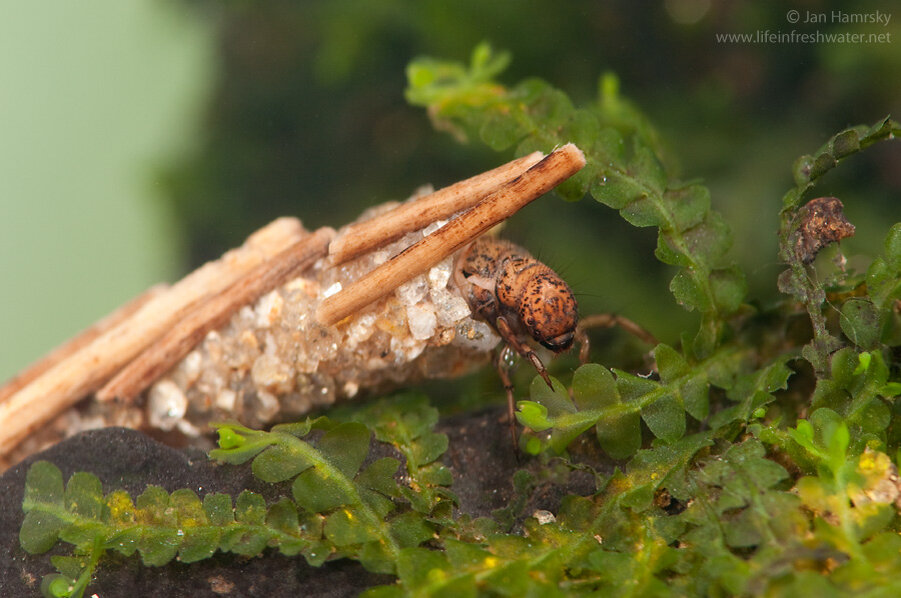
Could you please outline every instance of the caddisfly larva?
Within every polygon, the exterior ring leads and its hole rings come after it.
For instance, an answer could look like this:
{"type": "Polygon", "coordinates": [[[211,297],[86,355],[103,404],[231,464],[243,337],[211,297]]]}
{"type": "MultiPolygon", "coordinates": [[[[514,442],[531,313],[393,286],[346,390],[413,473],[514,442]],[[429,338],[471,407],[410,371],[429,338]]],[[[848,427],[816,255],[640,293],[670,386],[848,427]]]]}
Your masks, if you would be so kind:
{"type": "Polygon", "coordinates": [[[482,237],[462,250],[456,260],[455,279],[472,309],[484,320],[489,323],[509,346],[533,364],[540,375],[548,382],[546,370],[534,352],[522,339],[529,338],[557,354],[572,347],[578,321],[577,301],[567,283],[550,268],[533,257],[525,249],[506,241],[482,237]]]}
{"type": "MultiPolygon", "coordinates": [[[[322,302],[446,224],[440,220],[421,230],[405,234],[401,239],[333,268],[323,258],[309,271],[241,309],[224,328],[209,333],[196,349],[149,389],[146,407],[118,409],[130,417],[143,414],[152,428],[180,431],[196,437],[210,420],[235,419],[253,427],[297,417],[313,409],[364,393],[371,394],[427,378],[457,376],[485,361],[500,339],[488,324],[472,319],[469,307],[452,281],[453,257],[449,257],[398,287],[395,291],[333,325],[320,325],[314,314],[322,302]]],[[[392,206],[382,206],[363,216],[370,216],[392,206]]]]}
{"type": "MultiPolygon", "coordinates": [[[[22,456],[55,439],[90,427],[118,425],[178,434],[190,442],[200,442],[208,421],[232,419],[255,427],[295,417],[337,400],[411,383],[421,378],[456,376],[485,361],[501,338],[547,373],[523,338],[526,333],[554,350],[570,346],[573,330],[535,334],[538,312],[508,311],[507,289],[499,287],[496,314],[473,302],[473,274],[454,273],[458,253],[489,229],[582,168],[585,159],[575,146],[567,145],[544,157],[532,154],[495,170],[403,204],[378,206],[337,232],[326,229],[306,233],[295,219],[278,221],[217,262],[202,267],[80,347],[0,389],[0,455],[7,455],[21,440],[30,435],[22,456]],[[43,437],[35,431],[42,427],[49,432],[43,437]]],[[[502,266],[512,285],[529,287],[530,256],[521,250],[502,266]]]]}
{"type": "MultiPolygon", "coordinates": [[[[568,284],[550,268],[533,257],[524,249],[510,242],[491,238],[481,237],[467,246],[457,255],[454,276],[458,288],[475,314],[491,325],[508,347],[530,362],[549,387],[553,387],[544,365],[528,342],[533,341],[556,353],[568,350],[574,342],[578,323],[578,309],[576,300],[568,284]]],[[[496,367],[505,387],[511,436],[516,446],[513,387],[501,351],[496,354],[496,367]]]]}

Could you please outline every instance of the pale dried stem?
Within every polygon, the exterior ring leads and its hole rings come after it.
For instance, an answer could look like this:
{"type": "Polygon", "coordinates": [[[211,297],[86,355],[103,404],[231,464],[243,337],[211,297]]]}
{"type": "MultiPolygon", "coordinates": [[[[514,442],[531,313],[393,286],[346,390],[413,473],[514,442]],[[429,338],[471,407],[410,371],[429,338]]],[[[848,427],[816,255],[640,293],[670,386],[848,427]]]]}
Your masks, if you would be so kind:
{"type": "Polygon", "coordinates": [[[322,228],[291,246],[270,260],[259,265],[219,295],[200,305],[119,372],[114,378],[96,393],[97,400],[106,401],[116,398],[131,401],[192,350],[209,332],[226,324],[231,316],[242,306],[253,303],[260,297],[294,277],[326,255],[329,243],[334,237],[334,229],[322,228]]]}
{"type": "Polygon", "coordinates": [[[167,291],[149,301],[128,318],[50,368],[0,404],[0,454],[5,454],[30,433],[88,394],[95,391],[121,368],[180,320],[198,304],[220,293],[260,263],[269,259],[307,234],[297,219],[282,217],[250,236],[242,247],[228,252],[218,260],[206,264],[175,284],[167,291]]]}
{"type": "Polygon", "coordinates": [[[87,345],[102,334],[126,320],[149,301],[160,295],[168,289],[168,284],[157,284],[79,333],[73,338],[60,345],[39,360],[17,374],[0,387],[0,404],[16,392],[42,375],[51,368],[87,345]]]}
{"type": "Polygon", "coordinates": [[[441,189],[412,201],[406,202],[387,212],[369,220],[345,227],[328,248],[332,265],[338,265],[372,249],[390,242],[408,232],[418,230],[438,220],[446,219],[452,215],[475,205],[502,184],[519,175],[545,157],[541,152],[534,152],[494,169],[441,189]]]}
{"type": "Polygon", "coordinates": [[[507,182],[479,203],[441,228],[375,269],[365,277],[323,301],[317,309],[316,318],[323,325],[332,325],[391,292],[404,282],[434,266],[463,246],[577,172],[585,165],[584,155],[574,144],[567,144],[553,152],[522,174],[507,182]]]}

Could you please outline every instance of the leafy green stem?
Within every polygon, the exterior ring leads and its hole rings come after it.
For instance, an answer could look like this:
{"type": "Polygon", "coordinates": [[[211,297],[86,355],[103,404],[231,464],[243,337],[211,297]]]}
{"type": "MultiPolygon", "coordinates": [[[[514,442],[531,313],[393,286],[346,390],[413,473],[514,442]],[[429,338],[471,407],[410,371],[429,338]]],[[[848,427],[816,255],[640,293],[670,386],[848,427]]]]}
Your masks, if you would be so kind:
{"type": "Polygon", "coordinates": [[[485,44],[475,49],[470,66],[424,58],[409,65],[407,97],[411,103],[426,106],[439,127],[450,130],[463,139],[477,136],[497,151],[516,144],[516,153],[521,155],[538,149],[546,152],[569,141],[579,145],[587,157],[586,168],[556,189],[565,199],[581,199],[588,191],[596,200],[620,212],[621,216],[636,227],[656,226],[659,230],[657,258],[680,269],[669,286],[681,306],[702,313],[701,327],[692,348],[699,358],[708,355],[721,341],[727,318],[739,308],[747,291],[742,273],[724,259],[731,243],[729,230],[722,218],[710,209],[709,191],[699,185],[670,180],[656,136],[644,117],[619,97],[609,75],[602,79],[600,101],[586,108],[576,108],[565,94],[538,79],[528,79],[509,89],[493,80],[507,62],[497,58],[485,44]]]}
{"type": "Polygon", "coordinates": [[[242,463],[252,458],[255,473],[266,481],[275,482],[286,480],[306,472],[314,472],[316,476],[300,484],[300,476],[295,480],[293,492],[300,506],[309,505],[301,494],[327,488],[331,496],[309,499],[313,505],[336,507],[349,507],[353,510],[345,512],[347,518],[359,517],[366,528],[376,531],[379,541],[387,550],[392,562],[396,561],[400,548],[391,534],[389,525],[363,498],[353,478],[368,450],[369,434],[361,424],[351,423],[330,427],[321,419],[300,427],[275,426],[271,432],[262,432],[231,424],[218,424],[219,434],[228,440],[226,447],[211,451],[211,457],[234,463],[242,463]],[[314,425],[329,428],[317,449],[299,437],[307,434],[314,425]],[[322,445],[337,450],[344,448],[355,455],[350,458],[324,454],[322,445]],[[235,434],[242,440],[233,440],[235,434]],[[356,444],[356,450],[350,447],[356,444]]]}
{"type": "Polygon", "coordinates": [[[871,126],[859,126],[844,130],[829,139],[815,154],[802,156],[795,162],[794,169],[795,186],[784,195],[780,214],[779,257],[789,267],[779,278],[779,289],[801,301],[809,315],[812,324],[814,337],[812,342],[803,354],[818,372],[825,372],[828,364],[828,356],[842,345],[829,331],[823,307],[826,297],[824,286],[810,275],[806,262],[814,258],[797,249],[804,208],[801,203],[804,196],[823,175],[835,167],[845,158],[877,142],[896,138],[901,132],[901,125],[887,117],[871,126]]]}

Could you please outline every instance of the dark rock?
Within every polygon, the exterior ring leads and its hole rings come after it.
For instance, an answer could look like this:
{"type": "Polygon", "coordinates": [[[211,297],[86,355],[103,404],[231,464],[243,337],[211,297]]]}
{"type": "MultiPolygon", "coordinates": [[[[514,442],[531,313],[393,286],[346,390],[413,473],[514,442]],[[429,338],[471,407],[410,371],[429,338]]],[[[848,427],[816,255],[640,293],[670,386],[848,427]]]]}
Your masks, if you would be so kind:
{"type": "MultiPolygon", "coordinates": [[[[109,428],[80,434],[27,459],[0,477],[0,551],[0,596],[39,596],[42,575],[55,572],[48,557],[53,554],[66,554],[71,546],[61,543],[46,555],[29,555],[19,545],[18,534],[24,515],[21,508],[25,476],[30,465],[37,460],[47,460],[60,467],[65,481],[75,471],[91,471],[101,480],[105,492],[121,487],[136,497],[150,484],[160,485],[170,492],[180,488],[193,488],[200,496],[218,491],[236,496],[244,488],[265,494],[269,499],[279,495],[272,487],[253,478],[248,467],[221,466],[210,461],[200,450],[178,451],[161,444],[136,431],[119,428],[109,428]]],[[[208,597],[355,596],[368,587],[393,582],[393,576],[371,574],[353,561],[336,561],[319,568],[310,567],[302,557],[286,558],[271,550],[264,558],[246,558],[231,554],[217,554],[213,558],[189,565],[173,562],[163,567],[145,567],[136,555],[128,559],[112,554],[102,561],[87,595],[111,597],[154,596],[204,598],[208,597]]]]}
{"type": "MultiPolygon", "coordinates": [[[[49,560],[52,554],[69,554],[70,545],[60,543],[46,554],[28,555],[19,545],[18,534],[24,515],[21,508],[26,471],[34,461],[47,459],[61,469],[65,481],[76,471],[92,472],[101,480],[105,493],[121,487],[135,497],[152,483],[170,491],[191,487],[199,496],[220,491],[235,496],[246,488],[262,494],[270,502],[281,496],[290,496],[290,486],[266,484],[251,476],[250,467],[214,464],[198,449],[175,450],[138,432],[117,427],[82,433],[27,459],[0,476],[0,596],[38,596],[42,576],[55,572],[49,560]]],[[[203,598],[208,597],[355,596],[370,586],[394,583],[394,576],[372,574],[350,560],[333,561],[319,568],[310,567],[302,557],[286,558],[272,549],[262,558],[246,558],[231,554],[217,554],[211,559],[188,565],[174,561],[163,567],[145,567],[136,554],[128,559],[113,553],[104,557],[86,594],[107,597],[155,596],[203,598]]],[[[583,473],[556,475],[538,461],[515,455],[501,409],[484,412],[459,416],[442,422],[438,430],[449,435],[450,447],[443,459],[455,476],[453,490],[459,500],[460,510],[473,516],[490,516],[493,510],[515,505],[507,519],[518,522],[538,508],[556,512],[560,500],[566,493],[591,494],[594,490],[594,478],[583,473]],[[534,480],[530,496],[518,497],[513,490],[512,476],[520,467],[529,470],[534,480]]],[[[386,445],[377,445],[370,458],[389,455],[386,445]]]]}

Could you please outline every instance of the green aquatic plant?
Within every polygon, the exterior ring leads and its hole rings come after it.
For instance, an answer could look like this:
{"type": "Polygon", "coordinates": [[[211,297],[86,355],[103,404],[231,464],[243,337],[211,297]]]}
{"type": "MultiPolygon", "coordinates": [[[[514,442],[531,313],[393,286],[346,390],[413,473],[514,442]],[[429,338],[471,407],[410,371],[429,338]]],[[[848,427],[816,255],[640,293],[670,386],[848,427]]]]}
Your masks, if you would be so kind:
{"type": "Polygon", "coordinates": [[[44,581],[45,593],[52,596],[81,596],[103,552],[115,551],[128,556],[138,551],[145,565],[161,566],[175,559],[188,563],[208,558],[218,551],[254,557],[270,546],[289,556],[299,555],[316,567],[331,558],[352,557],[374,572],[394,573],[401,551],[433,537],[436,526],[429,520],[447,518],[454,498],[444,487],[451,481],[447,471],[437,460],[448,443],[445,436],[430,431],[438,413],[420,398],[408,397],[382,409],[386,416],[375,421],[374,429],[382,442],[402,444],[408,483],[402,484],[395,479],[401,461],[388,457],[367,461],[372,436],[368,427],[356,422],[334,422],[324,417],[274,427],[270,432],[258,431],[235,424],[218,424],[219,448],[211,452],[211,458],[238,466],[249,461],[254,475],[265,483],[288,484],[289,495],[268,506],[260,494],[245,490],[236,499],[224,494],[209,494],[201,498],[191,489],[169,492],[152,485],[135,499],[119,489],[104,495],[99,479],[89,473],[75,473],[64,487],[60,470],[46,461],[36,462],[28,472],[23,508],[26,514],[20,533],[20,543],[29,553],[45,552],[59,540],[73,544],[75,556],[51,558],[60,573],[44,581]],[[387,417],[400,425],[389,426],[387,417]]]}
{"type": "Polygon", "coordinates": [[[698,331],[653,349],[653,368],[642,375],[589,362],[551,388],[537,376],[517,410],[523,452],[549,472],[543,483],[558,484],[571,470],[590,473],[597,491],[563,498],[556,512],[522,514],[522,504],[536,485],[534,474],[523,470],[510,476],[519,494],[509,507],[477,520],[458,511],[450,470],[440,462],[449,440],[434,430],[438,412],[421,396],[407,395],[349,409],[346,413],[258,431],[233,424],[219,424],[219,446],[210,457],[233,465],[249,464],[255,476],[284,490],[284,497],[270,504],[257,494],[199,496],[188,490],[149,488],[135,499],[117,489],[106,494],[92,474],[75,473],[65,486],[58,469],[48,463],[35,463],[28,475],[20,542],[31,553],[45,552],[60,540],[73,545],[73,555],[51,557],[59,573],[44,580],[46,596],[81,596],[104,552],[139,553],[147,565],[200,560],[222,550],[255,557],[268,546],[317,566],[336,557],[354,559],[371,571],[395,575],[396,584],[369,589],[367,596],[510,595],[799,595],[889,595],[901,590],[901,519],[897,463],[901,442],[899,350],[901,338],[901,222],[886,231],[883,254],[872,258],[865,272],[835,270],[830,277],[814,276],[811,263],[831,238],[798,244],[811,208],[805,200],[822,175],[851,154],[898,135],[900,125],[889,119],[843,131],[795,164],[795,186],[784,197],[779,230],[780,256],[787,268],[778,280],[785,300],[766,310],[748,305],[744,275],[729,258],[730,232],[702,184],[680,181],[651,123],[621,96],[614,76],[602,76],[596,102],[577,108],[564,93],[534,78],[508,88],[497,80],[510,58],[482,45],[468,64],[422,58],[409,65],[407,99],[426,108],[437,126],[464,140],[482,140],[493,148],[522,154],[572,141],[586,151],[587,167],[558,191],[574,201],[587,193],[635,226],[658,228],[657,258],[676,269],[670,287],[677,303],[701,314],[698,331]],[[379,443],[398,456],[375,459],[372,448],[379,443]]]}
{"type": "Polygon", "coordinates": [[[616,210],[635,227],[658,227],[658,242],[655,255],[665,263],[679,268],[669,285],[678,303],[689,310],[697,310],[702,316],[702,326],[691,343],[696,355],[708,354],[724,335],[728,318],[739,308],[746,293],[745,277],[726,256],[731,243],[729,227],[711,207],[709,191],[701,185],[672,178],[656,133],[641,114],[620,96],[615,76],[607,75],[600,80],[598,102],[578,109],[565,94],[540,79],[528,79],[508,89],[494,80],[494,75],[507,64],[508,56],[493,53],[486,44],[475,49],[470,66],[427,59],[415,61],[408,68],[408,101],[426,107],[438,127],[455,132],[464,139],[480,139],[497,151],[514,146],[517,156],[537,150],[546,152],[571,141],[585,152],[587,164],[581,171],[556,189],[565,199],[580,200],[587,192],[600,202],[616,210]]]}

